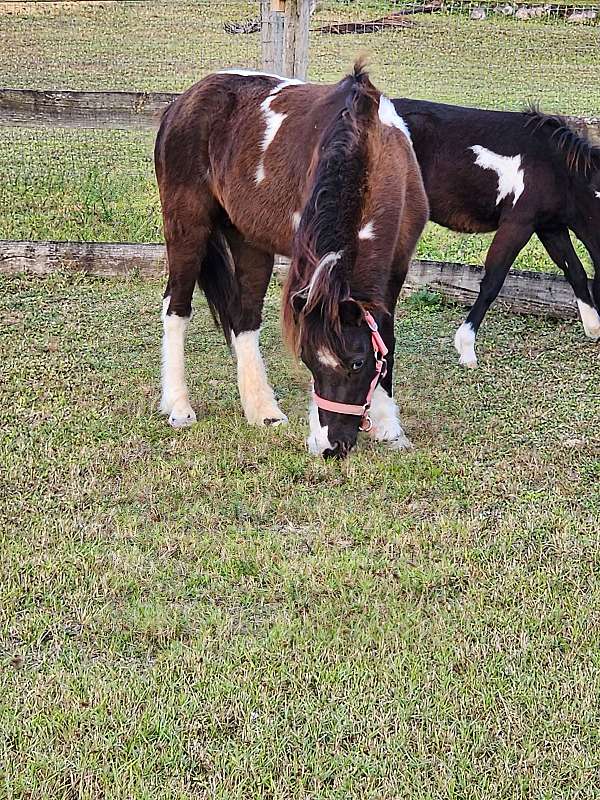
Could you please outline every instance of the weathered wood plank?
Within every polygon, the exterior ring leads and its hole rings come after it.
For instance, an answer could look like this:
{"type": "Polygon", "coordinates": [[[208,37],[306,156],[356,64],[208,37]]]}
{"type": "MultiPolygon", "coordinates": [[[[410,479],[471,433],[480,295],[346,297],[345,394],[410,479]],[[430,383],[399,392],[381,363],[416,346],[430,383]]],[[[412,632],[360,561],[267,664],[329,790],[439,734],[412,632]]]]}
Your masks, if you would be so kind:
{"type": "MultiPolygon", "coordinates": [[[[61,270],[86,272],[92,275],[103,276],[156,278],[166,274],[164,245],[130,244],[0,241],[0,273],[11,274],[23,272],[42,275],[61,270]]],[[[511,271],[500,294],[499,300],[512,312],[573,319],[578,316],[572,289],[562,276],[526,271],[511,271]]],[[[432,261],[413,261],[402,293],[409,294],[425,287],[438,292],[446,299],[469,306],[475,301],[483,271],[480,267],[432,261]]],[[[276,272],[281,278],[286,274],[288,261],[278,256],[276,263],[276,272]]]]}
{"type": "Polygon", "coordinates": [[[25,272],[40,275],[61,271],[85,272],[95,276],[108,277],[127,277],[140,276],[144,278],[154,278],[166,274],[165,265],[165,249],[163,245],[139,244],[84,243],[21,241],[0,241],[0,272],[12,274],[25,272]]]}
{"type": "MultiPolygon", "coordinates": [[[[0,126],[77,128],[82,129],[156,129],[160,122],[161,115],[165,107],[177,97],[178,93],[156,92],[115,92],[43,91],[27,89],[0,88],[0,126]]],[[[294,15],[293,25],[289,29],[286,41],[288,63],[281,65],[280,72],[301,78],[305,77],[307,63],[309,2],[304,0],[289,3],[288,16],[294,15]]],[[[600,118],[568,117],[569,123],[580,133],[589,137],[593,144],[600,145],[600,118]]],[[[272,44],[275,34],[268,20],[263,35],[272,44]]],[[[264,66],[270,71],[276,71],[270,60],[264,66]]],[[[263,0],[263,5],[269,8],[270,0],[263,0]]],[[[272,53],[264,58],[273,58],[272,53]]]]}
{"type": "Polygon", "coordinates": [[[0,90],[0,126],[77,128],[82,129],[153,129],[158,127],[163,109],[179,95],[162,92],[157,93],[49,91],[27,90],[5,88],[0,90]]]}
{"type": "MultiPolygon", "coordinates": [[[[552,274],[520,270],[510,270],[499,296],[499,301],[504,303],[512,312],[563,318],[575,318],[578,314],[575,300],[572,289],[564,277],[552,274]]],[[[451,263],[428,261],[413,261],[405,282],[403,291],[409,294],[425,287],[442,294],[444,298],[468,306],[472,305],[477,296],[484,269],[480,267],[451,263]]]]}

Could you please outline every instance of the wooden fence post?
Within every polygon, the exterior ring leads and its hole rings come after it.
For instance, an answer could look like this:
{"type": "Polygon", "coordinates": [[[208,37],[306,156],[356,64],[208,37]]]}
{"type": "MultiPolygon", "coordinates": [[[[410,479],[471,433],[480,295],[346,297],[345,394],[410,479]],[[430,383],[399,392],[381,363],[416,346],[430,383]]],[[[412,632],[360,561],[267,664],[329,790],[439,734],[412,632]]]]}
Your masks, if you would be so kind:
{"type": "Polygon", "coordinates": [[[305,79],[307,74],[310,9],[310,0],[261,0],[261,35],[263,68],[267,71],[287,77],[305,79]]]}

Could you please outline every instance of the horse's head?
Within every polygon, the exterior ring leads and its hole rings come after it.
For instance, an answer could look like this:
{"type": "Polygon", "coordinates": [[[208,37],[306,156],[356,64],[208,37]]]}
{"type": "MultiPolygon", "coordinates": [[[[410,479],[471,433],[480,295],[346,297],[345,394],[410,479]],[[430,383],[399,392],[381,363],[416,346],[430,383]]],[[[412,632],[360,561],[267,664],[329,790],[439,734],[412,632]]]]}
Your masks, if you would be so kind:
{"type": "Polygon", "coordinates": [[[368,425],[365,412],[385,363],[386,348],[378,334],[374,314],[378,317],[385,283],[385,270],[372,271],[373,264],[360,263],[359,237],[367,196],[373,189],[369,182],[371,160],[376,147],[380,146],[379,93],[370,82],[362,63],[357,62],[353,73],[339,84],[332,118],[313,154],[310,170],[310,192],[303,209],[294,240],[292,259],[283,297],[283,324],[287,339],[311,372],[313,379],[313,394],[311,404],[309,448],[313,453],[344,457],[355,444],[359,429],[368,425]]]}
{"type": "MultiPolygon", "coordinates": [[[[307,441],[310,452],[326,456],[345,457],[355,444],[359,430],[368,430],[370,425],[368,410],[374,390],[379,380],[385,373],[385,359],[387,349],[379,333],[377,320],[362,304],[349,296],[333,298],[331,290],[319,298],[314,280],[309,287],[294,294],[291,299],[296,331],[295,348],[312,375],[312,392],[310,408],[310,434],[307,441]]],[[[325,258],[319,267],[328,269],[325,258]]]]}

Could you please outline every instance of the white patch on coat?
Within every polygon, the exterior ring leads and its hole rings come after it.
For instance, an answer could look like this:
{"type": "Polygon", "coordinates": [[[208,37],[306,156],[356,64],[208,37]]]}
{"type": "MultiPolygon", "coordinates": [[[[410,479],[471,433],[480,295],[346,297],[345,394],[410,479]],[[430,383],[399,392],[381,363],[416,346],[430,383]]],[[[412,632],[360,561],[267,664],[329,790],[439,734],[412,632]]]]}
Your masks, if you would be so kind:
{"type": "Polygon", "coordinates": [[[282,124],[288,115],[285,113],[273,111],[270,105],[283,89],[293,85],[301,84],[303,82],[297,79],[286,79],[284,78],[268,95],[261,104],[261,109],[265,118],[266,126],[265,131],[261,145],[261,154],[255,178],[257,184],[262,182],[265,178],[264,159],[267,150],[274,140],[282,124]]]}
{"type": "Polygon", "coordinates": [[[297,231],[299,227],[301,219],[301,214],[298,210],[292,214],[292,227],[294,231],[297,231]]]}
{"type": "Polygon", "coordinates": [[[454,343],[456,349],[460,356],[459,363],[464,366],[473,367],[477,367],[477,360],[474,347],[476,335],[474,330],[472,324],[468,322],[464,322],[459,328],[455,334],[454,343]]]}
{"type": "Polygon", "coordinates": [[[333,449],[328,437],[328,426],[321,426],[319,415],[319,411],[313,397],[311,396],[309,408],[309,428],[310,432],[306,441],[309,452],[314,455],[321,455],[324,451],[333,449]]]}
{"type": "Polygon", "coordinates": [[[253,425],[275,425],[287,423],[287,418],[278,407],[273,391],[268,381],[263,360],[259,348],[259,330],[241,332],[238,336],[232,335],[232,342],[237,362],[237,368],[238,386],[242,405],[247,421],[253,425]]]}
{"type": "Polygon", "coordinates": [[[600,339],[600,316],[597,310],[579,299],[576,300],[586,336],[594,340],[600,339]]]}
{"type": "Polygon", "coordinates": [[[370,220],[359,230],[358,234],[358,238],[361,240],[375,239],[374,228],[374,221],[370,220]]]}
{"type": "Polygon", "coordinates": [[[400,423],[399,412],[395,399],[389,396],[383,387],[378,385],[374,392],[369,413],[373,425],[368,435],[375,440],[389,443],[393,449],[411,449],[412,444],[405,434],[400,423]]]}
{"type": "Polygon", "coordinates": [[[498,192],[496,206],[506,197],[511,194],[513,195],[513,208],[524,190],[524,176],[521,155],[517,155],[512,157],[500,155],[482,146],[476,145],[469,148],[477,155],[475,163],[482,168],[495,171],[498,176],[498,192]]]}
{"type": "Polygon", "coordinates": [[[394,127],[403,132],[407,139],[412,145],[412,138],[408,127],[403,118],[398,115],[391,100],[382,94],[379,100],[379,108],[378,115],[381,122],[385,125],[390,127],[394,127]]]}
{"type": "Polygon", "coordinates": [[[595,197],[598,199],[600,199],[600,191],[595,191],[595,197]]]}
{"type": "Polygon", "coordinates": [[[320,348],[317,352],[317,357],[320,363],[330,368],[335,369],[339,367],[340,363],[333,353],[329,349],[325,348],[320,348]]]}
{"type": "Polygon", "coordinates": [[[162,311],[163,329],[161,376],[162,393],[160,407],[160,411],[169,417],[169,424],[175,428],[186,427],[196,422],[196,416],[190,404],[185,377],[185,361],[184,357],[185,337],[190,318],[167,313],[170,301],[170,295],[163,299],[162,311]]]}

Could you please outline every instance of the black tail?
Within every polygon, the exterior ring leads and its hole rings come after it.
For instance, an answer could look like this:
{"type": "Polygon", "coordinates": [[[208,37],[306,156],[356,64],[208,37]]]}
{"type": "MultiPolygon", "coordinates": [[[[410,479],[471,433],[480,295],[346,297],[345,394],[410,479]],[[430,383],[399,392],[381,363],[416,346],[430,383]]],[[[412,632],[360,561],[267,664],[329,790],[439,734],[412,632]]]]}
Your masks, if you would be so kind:
{"type": "Polygon", "coordinates": [[[221,327],[229,346],[231,346],[232,318],[232,309],[238,306],[238,287],[235,278],[235,267],[225,235],[217,228],[209,239],[205,256],[200,268],[198,279],[198,284],[205,296],[212,316],[216,326],[221,327]]]}

